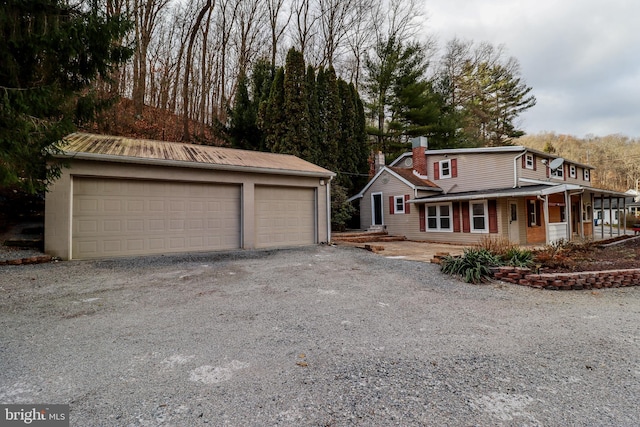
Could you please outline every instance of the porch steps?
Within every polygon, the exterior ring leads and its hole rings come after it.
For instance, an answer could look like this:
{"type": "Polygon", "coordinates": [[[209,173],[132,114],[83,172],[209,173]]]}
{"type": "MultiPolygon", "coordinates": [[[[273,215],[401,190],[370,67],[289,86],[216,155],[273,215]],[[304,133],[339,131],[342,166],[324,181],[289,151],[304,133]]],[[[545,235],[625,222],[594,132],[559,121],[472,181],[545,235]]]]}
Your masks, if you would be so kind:
{"type": "Polygon", "coordinates": [[[363,232],[356,232],[334,233],[332,236],[332,241],[336,243],[359,243],[382,242],[402,241],[406,240],[406,236],[390,236],[386,231],[379,231],[373,232],[365,231],[363,232]]]}

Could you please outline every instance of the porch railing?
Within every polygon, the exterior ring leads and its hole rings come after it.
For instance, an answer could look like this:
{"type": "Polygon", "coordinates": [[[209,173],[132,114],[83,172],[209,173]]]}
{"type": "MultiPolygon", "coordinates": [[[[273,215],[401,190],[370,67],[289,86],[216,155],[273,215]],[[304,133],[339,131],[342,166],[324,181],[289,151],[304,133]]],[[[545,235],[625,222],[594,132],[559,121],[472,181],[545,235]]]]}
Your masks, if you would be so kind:
{"type": "Polygon", "coordinates": [[[569,240],[568,229],[568,223],[564,222],[559,223],[549,223],[549,243],[553,243],[558,241],[562,239],[569,240]]]}

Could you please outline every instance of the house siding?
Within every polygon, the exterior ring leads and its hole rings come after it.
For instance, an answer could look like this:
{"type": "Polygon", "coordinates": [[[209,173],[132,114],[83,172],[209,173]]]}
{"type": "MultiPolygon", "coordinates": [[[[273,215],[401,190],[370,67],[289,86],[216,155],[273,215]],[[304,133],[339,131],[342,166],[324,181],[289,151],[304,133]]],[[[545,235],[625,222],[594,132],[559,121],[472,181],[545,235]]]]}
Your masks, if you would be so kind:
{"type": "MultiPolygon", "coordinates": [[[[542,181],[548,181],[556,183],[562,183],[591,186],[590,181],[586,181],[583,179],[584,175],[584,168],[576,165],[576,178],[570,178],[570,168],[571,162],[567,161],[563,164],[564,172],[564,177],[567,179],[547,176],[548,165],[543,164],[542,160],[546,158],[539,155],[534,155],[535,165],[535,170],[529,169],[523,166],[523,161],[521,160],[517,161],[518,174],[519,178],[532,179],[542,181]]],[[[554,158],[547,158],[548,162],[554,158]]]]}
{"type": "Polygon", "coordinates": [[[368,189],[364,194],[360,202],[360,210],[361,228],[366,229],[372,225],[372,212],[371,195],[374,193],[382,193],[383,212],[384,224],[390,234],[405,235],[405,230],[410,228],[410,224],[414,224],[417,229],[419,226],[418,210],[416,206],[411,205],[409,214],[390,215],[389,196],[409,195],[412,199],[414,196],[414,190],[408,185],[387,171],[384,171],[368,189]]]}
{"type": "Polygon", "coordinates": [[[516,155],[512,153],[453,154],[447,157],[443,155],[431,155],[427,154],[428,176],[434,183],[442,188],[445,192],[462,192],[501,188],[513,186],[514,182],[514,159],[516,155]],[[434,165],[443,160],[451,160],[456,158],[457,168],[457,177],[439,179],[435,179],[435,169],[434,165]]]}

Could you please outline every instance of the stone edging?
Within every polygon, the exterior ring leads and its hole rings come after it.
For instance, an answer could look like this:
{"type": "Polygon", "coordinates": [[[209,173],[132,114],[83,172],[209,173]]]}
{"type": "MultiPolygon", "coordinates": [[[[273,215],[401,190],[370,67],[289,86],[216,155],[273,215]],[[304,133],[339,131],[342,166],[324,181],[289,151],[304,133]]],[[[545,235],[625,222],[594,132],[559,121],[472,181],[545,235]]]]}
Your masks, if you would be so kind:
{"type": "Polygon", "coordinates": [[[50,262],[53,260],[53,257],[49,255],[42,255],[40,256],[35,256],[23,258],[4,260],[0,260],[0,266],[5,265],[13,265],[34,264],[50,262]]]}
{"type": "Polygon", "coordinates": [[[492,269],[493,278],[508,282],[540,289],[557,290],[572,290],[593,289],[635,286],[640,286],[640,269],[628,269],[567,273],[555,273],[533,274],[529,268],[507,267],[499,267],[492,269]]]}

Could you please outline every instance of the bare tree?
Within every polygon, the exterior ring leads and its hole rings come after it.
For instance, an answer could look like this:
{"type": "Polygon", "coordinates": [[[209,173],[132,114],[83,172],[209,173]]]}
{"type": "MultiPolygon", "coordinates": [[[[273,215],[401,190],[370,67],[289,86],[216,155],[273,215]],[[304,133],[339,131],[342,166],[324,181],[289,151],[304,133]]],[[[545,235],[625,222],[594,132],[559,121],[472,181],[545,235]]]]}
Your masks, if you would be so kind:
{"type": "Polygon", "coordinates": [[[284,7],[284,0],[266,0],[268,15],[268,19],[271,38],[271,65],[274,69],[276,65],[276,56],[279,43],[293,15],[293,10],[291,7],[287,18],[284,23],[281,23],[280,16],[284,7]]]}

